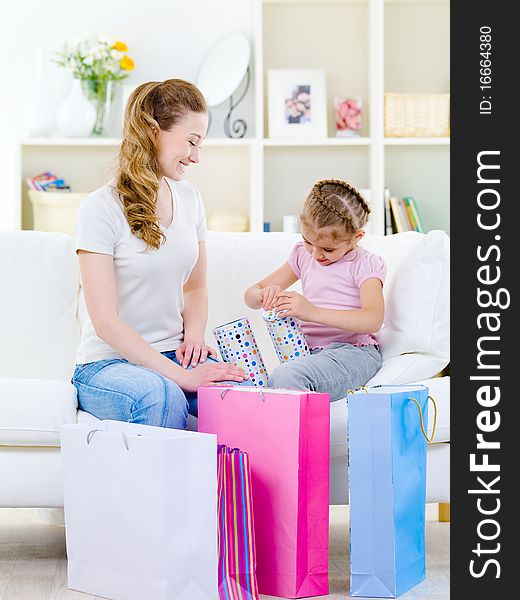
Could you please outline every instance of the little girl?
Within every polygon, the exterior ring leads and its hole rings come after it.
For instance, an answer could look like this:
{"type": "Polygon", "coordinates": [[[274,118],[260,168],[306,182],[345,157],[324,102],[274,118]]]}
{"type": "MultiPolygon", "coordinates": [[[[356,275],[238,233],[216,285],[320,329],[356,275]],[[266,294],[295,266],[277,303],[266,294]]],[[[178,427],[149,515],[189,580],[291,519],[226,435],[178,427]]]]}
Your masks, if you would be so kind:
{"type": "Polygon", "coordinates": [[[382,359],[376,335],[383,323],[384,307],[382,288],[387,269],[382,258],[358,246],[370,213],[370,208],[357,190],[347,183],[339,180],[323,180],[315,184],[306,200],[300,217],[303,241],[298,242],[283,265],[264,279],[246,290],[244,298],[247,305],[255,309],[274,310],[278,315],[297,317],[300,321],[312,354],[282,364],[272,372],[267,385],[274,388],[303,389],[329,393],[332,401],[345,397],[347,391],[366,384],[381,367],[382,359]],[[284,291],[301,278],[303,295],[293,291],[284,291]]]}

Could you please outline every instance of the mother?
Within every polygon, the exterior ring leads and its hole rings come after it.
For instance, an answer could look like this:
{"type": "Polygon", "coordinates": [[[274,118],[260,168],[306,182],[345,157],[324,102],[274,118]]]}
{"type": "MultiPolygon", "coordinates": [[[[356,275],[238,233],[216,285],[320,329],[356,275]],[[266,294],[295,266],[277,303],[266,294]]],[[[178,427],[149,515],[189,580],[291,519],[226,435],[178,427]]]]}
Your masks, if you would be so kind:
{"type": "Polygon", "coordinates": [[[80,408],[101,418],[182,429],[186,427],[188,412],[197,415],[196,391],[199,386],[226,380],[241,382],[248,378],[243,370],[214,360],[216,352],[205,344],[204,335],[207,317],[206,251],[205,242],[207,232],[204,207],[198,189],[181,179],[190,164],[199,162],[199,150],[207,128],[207,107],[201,92],[193,85],[183,80],[172,79],[167,81],[145,83],[135,89],[127,103],[117,177],[84,199],[78,211],[76,248],[89,320],[83,330],[73,380],[77,389],[80,408]]]}

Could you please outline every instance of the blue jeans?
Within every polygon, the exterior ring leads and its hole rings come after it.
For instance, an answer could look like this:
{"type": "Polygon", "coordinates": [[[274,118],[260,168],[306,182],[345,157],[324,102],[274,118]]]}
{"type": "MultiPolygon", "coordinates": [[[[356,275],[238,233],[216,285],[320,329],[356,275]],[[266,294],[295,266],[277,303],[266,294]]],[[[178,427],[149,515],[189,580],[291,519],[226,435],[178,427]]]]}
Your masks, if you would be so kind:
{"type": "Polygon", "coordinates": [[[350,344],[335,342],[323,349],[313,349],[310,354],[280,365],[271,374],[267,382],[267,387],[314,391],[319,392],[329,393],[331,402],[345,397],[349,389],[354,389],[365,384],[375,375],[382,365],[382,358],[378,346],[354,346],[350,344]]]}
{"type": "MultiPolygon", "coordinates": [[[[150,369],[131,363],[124,359],[108,359],[76,366],[72,381],[77,390],[79,408],[101,419],[108,419],[178,429],[186,429],[188,413],[197,416],[197,392],[185,392],[173,381],[150,369]]],[[[179,365],[174,350],[162,354],[179,365]]],[[[218,362],[209,356],[208,361],[218,362]]],[[[234,381],[232,385],[240,385],[234,381]]]]}

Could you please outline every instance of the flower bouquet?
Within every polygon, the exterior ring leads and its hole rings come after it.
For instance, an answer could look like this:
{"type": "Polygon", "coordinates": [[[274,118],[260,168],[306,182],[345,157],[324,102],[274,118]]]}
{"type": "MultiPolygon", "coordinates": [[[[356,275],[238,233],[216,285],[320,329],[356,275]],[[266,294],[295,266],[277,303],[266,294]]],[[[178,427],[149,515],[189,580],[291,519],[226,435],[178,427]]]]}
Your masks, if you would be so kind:
{"type": "Polygon", "coordinates": [[[113,95],[113,82],[120,82],[129,76],[129,72],[134,69],[134,62],[126,53],[128,49],[124,42],[113,40],[101,35],[95,36],[85,34],[67,42],[61,50],[55,54],[55,62],[70,71],[73,77],[81,81],[84,95],[93,102],[96,110],[96,119],[92,133],[98,135],[103,135],[109,110],[113,95]]]}
{"type": "Polygon", "coordinates": [[[334,103],[336,130],[336,137],[351,137],[358,136],[361,129],[362,103],[361,98],[354,98],[350,99],[346,98],[335,98],[334,103]]]}

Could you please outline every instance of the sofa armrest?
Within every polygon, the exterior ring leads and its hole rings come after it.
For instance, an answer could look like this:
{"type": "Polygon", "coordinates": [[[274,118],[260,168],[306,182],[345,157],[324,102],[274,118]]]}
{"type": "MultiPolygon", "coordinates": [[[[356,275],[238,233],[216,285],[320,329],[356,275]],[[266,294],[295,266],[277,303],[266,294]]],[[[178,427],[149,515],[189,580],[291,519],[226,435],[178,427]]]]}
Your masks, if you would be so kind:
{"type": "Polygon", "coordinates": [[[77,403],[76,390],[71,383],[53,380],[31,379],[0,379],[0,445],[15,446],[59,446],[59,427],[64,423],[76,423],[77,403]]]}

